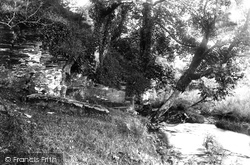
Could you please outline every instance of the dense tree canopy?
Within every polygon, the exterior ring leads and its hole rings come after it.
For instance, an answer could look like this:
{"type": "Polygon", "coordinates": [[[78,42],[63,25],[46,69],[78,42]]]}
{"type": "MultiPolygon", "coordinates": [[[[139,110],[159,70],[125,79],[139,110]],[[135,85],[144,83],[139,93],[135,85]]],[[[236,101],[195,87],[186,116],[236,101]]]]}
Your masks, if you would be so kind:
{"type": "MultiPolygon", "coordinates": [[[[187,69],[179,79],[176,85],[175,94],[179,92],[183,92],[192,81],[201,79],[202,77],[206,77],[210,79],[215,79],[218,84],[217,88],[208,90],[200,86],[204,96],[209,95],[217,99],[221,96],[225,96],[231,88],[242,75],[238,74],[239,69],[237,67],[234,62],[238,57],[239,52],[247,48],[249,43],[244,41],[249,40],[249,23],[250,11],[246,11],[244,19],[240,22],[236,23],[231,21],[227,12],[227,9],[230,5],[230,1],[199,1],[195,4],[187,1],[180,1],[172,3],[167,3],[168,8],[162,11],[166,14],[157,25],[161,26],[171,37],[176,43],[180,45],[180,49],[185,49],[177,54],[185,58],[186,55],[193,54],[189,65],[187,69]],[[228,38],[224,37],[228,35],[232,36],[228,38]],[[180,17],[181,14],[184,17],[180,17]]],[[[168,103],[164,109],[169,106],[170,103],[168,103]]]]}
{"type": "MultiPolygon", "coordinates": [[[[249,29],[250,10],[241,10],[242,17],[236,21],[231,19],[230,10],[234,1],[226,0],[199,0],[191,1],[187,0],[169,1],[162,0],[156,1],[136,1],[114,0],[110,1],[92,0],[89,7],[79,9],[72,12],[67,3],[59,0],[28,0],[2,0],[0,4],[0,23],[15,31],[22,26],[35,26],[40,30],[44,48],[49,50],[52,55],[58,60],[67,60],[64,71],[68,73],[73,72],[83,73],[96,82],[113,87],[118,88],[126,83],[128,96],[139,95],[152,86],[152,80],[160,87],[168,85],[172,86],[172,94],[160,109],[157,118],[158,118],[171,106],[173,101],[180,93],[185,91],[192,82],[196,81],[203,97],[210,97],[214,99],[223,98],[242,76],[237,63],[239,56],[249,48],[249,29]],[[175,68],[171,64],[176,57],[187,60],[187,66],[178,79],[174,79],[175,68]],[[215,80],[217,86],[209,89],[204,82],[204,78],[215,80]],[[160,63],[160,59],[166,59],[167,65],[160,63]]],[[[238,4],[234,3],[235,8],[242,5],[237,1],[238,4]]]]}

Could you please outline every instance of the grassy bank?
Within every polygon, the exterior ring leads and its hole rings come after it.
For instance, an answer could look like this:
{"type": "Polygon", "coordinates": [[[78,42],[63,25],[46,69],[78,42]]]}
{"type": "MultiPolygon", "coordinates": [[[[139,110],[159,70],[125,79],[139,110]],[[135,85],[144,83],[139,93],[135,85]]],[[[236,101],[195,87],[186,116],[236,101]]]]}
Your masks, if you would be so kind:
{"type": "Polygon", "coordinates": [[[250,92],[248,88],[246,87],[242,87],[235,91],[235,95],[233,96],[228,97],[224,100],[219,102],[216,102],[216,104],[214,108],[214,113],[218,116],[219,114],[219,119],[216,124],[217,127],[220,128],[250,135],[250,101],[249,103],[250,97],[250,92]]]}
{"type": "MultiPolygon", "coordinates": [[[[162,158],[158,152],[159,146],[156,135],[147,131],[147,119],[141,117],[135,116],[119,111],[110,109],[110,114],[86,113],[73,113],[77,112],[73,106],[65,109],[64,105],[57,105],[53,107],[48,107],[31,103],[27,103],[14,101],[16,104],[7,99],[1,98],[3,103],[10,105],[4,108],[4,113],[0,113],[2,120],[4,120],[6,127],[2,125],[0,132],[1,136],[0,153],[14,153],[23,152],[27,153],[38,152],[45,153],[49,152],[56,153],[63,153],[64,157],[64,161],[66,165],[71,165],[75,164],[80,165],[104,165],[153,164],[161,164],[162,158]]],[[[8,90],[4,92],[6,93],[15,94],[8,90]]]]}
{"type": "Polygon", "coordinates": [[[39,114],[34,117],[37,119],[37,123],[40,128],[35,134],[36,139],[41,139],[40,143],[44,145],[39,147],[44,153],[52,150],[57,152],[64,153],[66,164],[101,164],[105,165],[112,164],[136,164],[149,163],[153,164],[158,161],[161,161],[155,149],[155,143],[153,138],[147,134],[146,129],[139,119],[138,119],[121,114],[122,116],[98,116],[93,115],[87,116],[81,116],[59,115],[55,114],[51,115],[39,114]]]}

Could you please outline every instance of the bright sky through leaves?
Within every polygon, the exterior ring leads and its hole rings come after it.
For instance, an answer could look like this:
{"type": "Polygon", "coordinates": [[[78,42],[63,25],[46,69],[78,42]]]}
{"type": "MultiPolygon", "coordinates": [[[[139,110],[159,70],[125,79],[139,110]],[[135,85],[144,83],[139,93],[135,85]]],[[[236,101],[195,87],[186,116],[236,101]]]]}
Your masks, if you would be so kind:
{"type": "Polygon", "coordinates": [[[90,3],[90,1],[88,0],[72,0],[72,2],[76,4],[78,6],[84,6],[90,3]]]}
{"type": "MultiPolygon", "coordinates": [[[[73,3],[76,3],[76,5],[83,6],[91,2],[88,0],[72,0],[73,3]]],[[[243,2],[244,6],[249,7],[250,7],[250,0],[243,0],[243,2]]]]}

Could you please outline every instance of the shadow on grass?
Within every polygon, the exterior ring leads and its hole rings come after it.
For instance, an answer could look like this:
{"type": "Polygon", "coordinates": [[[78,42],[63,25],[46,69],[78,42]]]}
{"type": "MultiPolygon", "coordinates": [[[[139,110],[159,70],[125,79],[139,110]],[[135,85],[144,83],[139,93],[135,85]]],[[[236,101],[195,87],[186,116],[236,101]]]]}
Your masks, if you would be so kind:
{"type": "MultiPolygon", "coordinates": [[[[0,153],[7,152],[22,152],[29,153],[33,152],[46,153],[63,153],[65,162],[65,165],[78,164],[82,164],[115,165],[158,164],[162,161],[155,147],[155,136],[148,134],[146,124],[141,120],[146,120],[139,117],[135,117],[120,111],[113,112],[112,110],[110,115],[85,114],[71,113],[72,108],[68,107],[70,113],[63,113],[59,105],[52,107],[47,107],[28,104],[24,104],[22,110],[17,108],[13,118],[8,115],[0,115],[2,119],[7,124],[2,124],[0,132],[1,140],[0,153]],[[28,119],[17,114],[23,114],[23,112],[30,114],[32,117],[28,119]],[[48,113],[48,111],[53,111],[53,113],[48,113]]],[[[63,111],[65,112],[68,110],[64,109],[63,111]]]]}
{"type": "Polygon", "coordinates": [[[113,116],[111,121],[98,120],[97,118],[90,118],[86,116],[82,116],[56,115],[46,116],[39,114],[36,118],[40,120],[36,121],[41,128],[36,132],[36,136],[44,146],[40,147],[44,151],[49,151],[51,150],[64,153],[66,164],[108,164],[122,164],[120,165],[133,164],[154,163],[155,161],[159,161],[160,158],[157,154],[154,148],[154,143],[151,139],[147,138],[147,133],[146,128],[140,121],[140,119],[131,118],[123,114],[123,116],[117,115],[118,116],[113,116]],[[143,157],[147,155],[147,159],[143,157]]]}

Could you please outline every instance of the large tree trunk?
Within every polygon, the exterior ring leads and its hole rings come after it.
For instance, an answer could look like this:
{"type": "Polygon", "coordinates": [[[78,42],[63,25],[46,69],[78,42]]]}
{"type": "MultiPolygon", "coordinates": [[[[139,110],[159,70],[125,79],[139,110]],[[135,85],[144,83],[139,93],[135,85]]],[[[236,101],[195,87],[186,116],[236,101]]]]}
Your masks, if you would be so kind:
{"type": "MultiPolygon", "coordinates": [[[[168,110],[173,104],[175,100],[179,95],[180,93],[185,91],[188,86],[192,81],[193,80],[197,80],[205,76],[209,75],[213,73],[213,69],[212,67],[202,71],[198,71],[197,69],[201,64],[204,59],[205,61],[207,54],[213,50],[213,48],[219,46],[216,44],[209,49],[208,48],[207,44],[208,44],[209,35],[210,36],[215,24],[216,18],[216,14],[214,18],[214,19],[211,23],[206,25],[207,28],[204,28],[203,37],[203,39],[199,46],[196,47],[194,55],[190,64],[189,67],[180,78],[177,83],[175,87],[174,91],[171,95],[162,106],[154,117],[154,121],[159,121],[161,116],[167,112],[168,110]]],[[[231,54],[230,53],[236,45],[240,43],[241,41],[241,37],[243,37],[246,30],[249,26],[250,14],[250,10],[248,10],[246,21],[243,27],[240,32],[236,36],[233,41],[230,45],[228,49],[229,54],[227,58],[223,61],[221,62],[225,63],[231,58],[231,54]]]]}
{"type": "Polygon", "coordinates": [[[161,115],[162,117],[173,104],[174,102],[178,97],[180,93],[180,91],[179,91],[176,89],[175,89],[166,101],[158,110],[157,114],[154,117],[153,115],[152,122],[157,122],[161,121],[161,115]]]}
{"type": "Polygon", "coordinates": [[[142,26],[140,32],[140,57],[142,60],[142,65],[143,69],[141,70],[146,71],[147,69],[147,67],[151,60],[151,55],[152,37],[153,23],[152,16],[151,11],[152,13],[152,8],[151,4],[147,2],[143,4],[143,9],[142,13],[143,15],[142,26]]]}
{"type": "Polygon", "coordinates": [[[110,7],[105,7],[105,5],[101,2],[97,2],[95,5],[95,9],[97,13],[96,18],[94,18],[96,22],[95,21],[94,33],[94,37],[93,37],[95,41],[93,42],[96,48],[98,45],[99,59],[99,66],[101,69],[99,70],[102,70],[103,63],[105,56],[106,55],[105,50],[108,49],[111,39],[110,33],[111,31],[111,24],[114,17],[113,12],[122,4],[116,2],[109,6],[110,7]]]}
{"type": "Polygon", "coordinates": [[[200,73],[195,72],[207,54],[208,50],[207,52],[208,35],[204,35],[204,37],[201,43],[196,49],[194,56],[189,67],[183,74],[178,81],[173,92],[163,105],[159,108],[157,113],[154,117],[152,121],[157,122],[161,121],[161,116],[167,112],[169,108],[173,105],[174,102],[178,97],[180,93],[185,91],[188,86],[191,82],[192,80],[196,80],[202,77],[212,73],[214,71],[211,69],[209,69],[200,73]]]}

